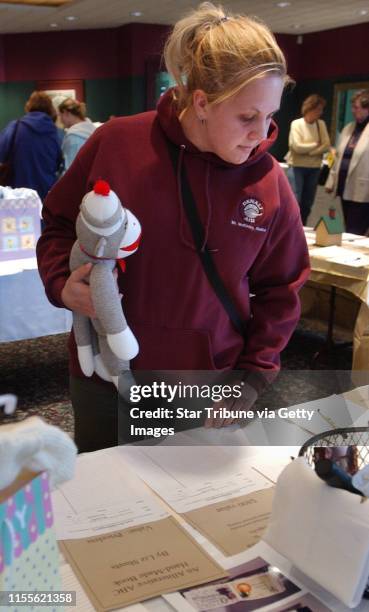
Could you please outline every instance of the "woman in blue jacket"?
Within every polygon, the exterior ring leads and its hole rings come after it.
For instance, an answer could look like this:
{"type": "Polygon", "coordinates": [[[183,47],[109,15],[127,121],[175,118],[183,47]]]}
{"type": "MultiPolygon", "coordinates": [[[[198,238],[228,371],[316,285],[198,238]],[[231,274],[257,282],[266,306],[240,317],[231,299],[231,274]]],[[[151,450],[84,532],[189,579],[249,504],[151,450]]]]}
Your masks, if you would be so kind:
{"type": "Polygon", "coordinates": [[[62,159],[62,155],[56,128],[54,122],[56,115],[51,99],[44,91],[34,91],[25,105],[26,114],[20,119],[11,121],[0,134],[0,162],[11,161],[12,174],[9,186],[15,188],[24,187],[36,190],[43,201],[48,192],[57,179],[62,159]]]}

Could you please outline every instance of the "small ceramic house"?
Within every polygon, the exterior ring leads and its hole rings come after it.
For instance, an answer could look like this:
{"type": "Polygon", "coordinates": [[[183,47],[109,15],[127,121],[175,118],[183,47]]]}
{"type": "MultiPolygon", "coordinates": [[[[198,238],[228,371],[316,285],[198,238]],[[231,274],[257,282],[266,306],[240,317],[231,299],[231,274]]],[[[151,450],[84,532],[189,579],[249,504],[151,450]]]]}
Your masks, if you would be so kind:
{"type": "Polygon", "coordinates": [[[344,230],[343,224],[341,218],[336,216],[336,210],[334,207],[330,207],[329,211],[329,215],[322,215],[315,226],[316,236],[316,245],[321,246],[341,245],[342,239],[342,234],[344,230]]]}

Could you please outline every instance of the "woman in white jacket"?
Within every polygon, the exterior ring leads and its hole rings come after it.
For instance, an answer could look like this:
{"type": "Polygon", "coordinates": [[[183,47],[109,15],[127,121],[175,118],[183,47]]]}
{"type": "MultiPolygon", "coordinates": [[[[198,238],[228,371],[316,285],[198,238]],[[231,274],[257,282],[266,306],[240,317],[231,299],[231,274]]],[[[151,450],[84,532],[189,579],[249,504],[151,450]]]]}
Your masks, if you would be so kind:
{"type": "Polygon", "coordinates": [[[71,98],[67,98],[58,106],[59,116],[65,128],[65,135],[62,144],[62,149],[64,160],[64,165],[66,171],[73,161],[79,150],[96,128],[90,119],[86,118],[86,111],[85,104],[71,98]]]}
{"type": "Polygon", "coordinates": [[[363,90],[352,97],[352,113],[355,120],[344,127],[339,137],[336,160],[331,170],[325,186],[327,192],[331,192],[341,197],[342,205],[347,232],[364,235],[369,230],[369,90],[363,90]]]}
{"type": "Polygon", "coordinates": [[[293,168],[294,189],[300,208],[303,225],[306,225],[315,197],[323,154],[330,149],[330,140],[325,122],[321,118],[326,102],[322,97],[314,93],[304,100],[301,111],[303,116],[291,122],[289,137],[289,162],[293,168]]]}

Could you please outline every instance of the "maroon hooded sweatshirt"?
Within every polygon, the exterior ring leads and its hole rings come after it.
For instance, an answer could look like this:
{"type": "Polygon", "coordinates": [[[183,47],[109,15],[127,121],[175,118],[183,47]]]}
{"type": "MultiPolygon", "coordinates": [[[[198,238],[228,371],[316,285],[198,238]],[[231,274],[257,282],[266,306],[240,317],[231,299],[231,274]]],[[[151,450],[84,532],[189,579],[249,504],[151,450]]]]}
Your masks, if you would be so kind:
{"type": "MultiPolygon", "coordinates": [[[[279,356],[293,332],[300,313],[298,291],[309,274],[309,260],[299,210],[286,177],[276,161],[267,151],[277,137],[277,126],[272,122],[267,137],[242,165],[233,165],[210,153],[201,152],[185,137],[169,90],[161,99],[157,111],[111,120],[91,136],[68,171],[51,190],[43,207],[45,229],[37,247],[39,269],[49,299],[55,306],[63,306],[61,292],[69,274],[69,253],[76,238],[75,223],[82,198],[98,178],[106,179],[124,204],[138,217],[142,226],[142,240],[138,251],[126,260],[128,269],[119,278],[126,318],[139,342],[140,352],[132,364],[133,369],[152,370],[221,370],[240,369],[272,372],[279,369],[279,356]],[[240,314],[248,324],[246,343],[237,331],[208,281],[196,250],[180,196],[181,167],[184,166],[205,230],[205,241],[212,254],[219,274],[240,314]],[[167,139],[182,149],[175,174],[168,152],[167,139]]],[[[71,341],[71,374],[83,377],[79,367],[73,335],[71,341]]]]}

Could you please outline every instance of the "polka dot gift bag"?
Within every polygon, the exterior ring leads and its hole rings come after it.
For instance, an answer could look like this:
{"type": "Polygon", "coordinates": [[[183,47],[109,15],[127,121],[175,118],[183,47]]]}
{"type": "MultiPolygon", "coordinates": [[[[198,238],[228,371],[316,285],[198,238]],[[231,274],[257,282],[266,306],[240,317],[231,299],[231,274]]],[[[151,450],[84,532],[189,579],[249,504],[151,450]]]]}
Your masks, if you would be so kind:
{"type": "MultiPolygon", "coordinates": [[[[0,591],[5,591],[5,602],[7,609],[12,608],[17,609],[20,603],[23,603],[19,610],[24,610],[24,596],[30,592],[50,593],[61,590],[61,585],[59,573],[59,556],[53,528],[53,519],[48,474],[44,472],[24,483],[25,473],[7,491],[2,491],[0,495],[0,523],[1,527],[0,550],[0,591]]],[[[38,609],[37,602],[32,594],[28,598],[29,606],[25,609],[38,609]]],[[[53,610],[52,606],[44,606],[43,610],[53,610]]],[[[45,603],[48,598],[44,595],[45,603]]],[[[58,605],[57,610],[62,610],[58,605]]]]}
{"type": "Polygon", "coordinates": [[[59,463],[69,464],[71,477],[73,470],[76,452],[74,444],[64,432],[46,424],[35,416],[13,426],[0,426],[0,609],[23,612],[34,610],[62,612],[63,608],[55,593],[62,590],[59,572],[59,553],[54,531],[50,487],[66,479],[64,473],[62,478],[57,468],[53,470],[54,462],[59,463]],[[58,437],[64,451],[54,451],[58,445],[58,437]]]}

